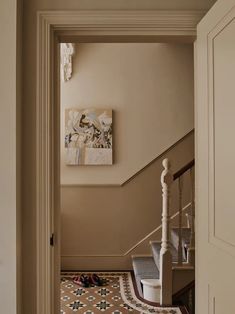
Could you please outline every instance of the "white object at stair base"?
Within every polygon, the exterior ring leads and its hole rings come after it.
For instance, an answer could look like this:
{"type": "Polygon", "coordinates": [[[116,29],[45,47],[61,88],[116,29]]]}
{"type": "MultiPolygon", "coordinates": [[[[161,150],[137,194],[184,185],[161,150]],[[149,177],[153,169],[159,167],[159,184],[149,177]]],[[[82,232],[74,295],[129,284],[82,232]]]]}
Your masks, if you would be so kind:
{"type": "Polygon", "coordinates": [[[143,286],[143,293],[144,299],[145,299],[151,302],[159,303],[160,301],[160,288],[161,290],[160,280],[158,279],[142,279],[141,282],[143,286]]]}

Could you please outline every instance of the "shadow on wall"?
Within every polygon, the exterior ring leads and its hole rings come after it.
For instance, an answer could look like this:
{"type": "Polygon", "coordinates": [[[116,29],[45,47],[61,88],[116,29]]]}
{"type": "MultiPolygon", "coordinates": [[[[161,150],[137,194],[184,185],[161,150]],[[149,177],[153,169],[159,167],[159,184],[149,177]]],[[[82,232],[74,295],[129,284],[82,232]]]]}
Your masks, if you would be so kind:
{"type": "MultiPolygon", "coordinates": [[[[192,133],[171,149],[163,156],[147,167],[123,187],[101,186],[65,186],[61,187],[61,242],[62,269],[102,269],[106,270],[111,269],[131,269],[131,254],[150,254],[150,249],[148,244],[150,240],[160,240],[161,230],[145,241],[138,247],[127,255],[124,254],[134,245],[161,224],[161,192],[160,177],[162,169],[162,160],[167,157],[171,160],[173,173],[194,158],[194,134],[192,133]]],[[[183,205],[189,204],[190,199],[190,191],[189,176],[185,175],[183,205]]],[[[175,183],[172,188],[172,207],[171,215],[178,211],[177,207],[176,190],[177,187],[175,183]]]]}

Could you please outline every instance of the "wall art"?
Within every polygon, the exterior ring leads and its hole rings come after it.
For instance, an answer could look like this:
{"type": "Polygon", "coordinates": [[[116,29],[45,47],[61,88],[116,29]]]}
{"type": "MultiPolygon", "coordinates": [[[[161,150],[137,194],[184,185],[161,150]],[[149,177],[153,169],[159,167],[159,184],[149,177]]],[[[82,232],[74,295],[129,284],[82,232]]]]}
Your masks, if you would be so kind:
{"type": "Polygon", "coordinates": [[[112,109],[82,109],[70,108],[65,110],[65,137],[66,159],[66,165],[110,165],[113,163],[112,144],[112,109]]]}

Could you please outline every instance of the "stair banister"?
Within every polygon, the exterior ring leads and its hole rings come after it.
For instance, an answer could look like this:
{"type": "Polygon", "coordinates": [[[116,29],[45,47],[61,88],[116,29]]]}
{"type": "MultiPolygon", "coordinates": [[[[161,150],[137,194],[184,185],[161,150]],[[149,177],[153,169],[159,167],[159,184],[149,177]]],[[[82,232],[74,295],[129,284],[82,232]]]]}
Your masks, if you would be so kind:
{"type": "Polygon", "coordinates": [[[183,167],[173,175],[173,179],[174,181],[176,180],[185,173],[189,170],[193,168],[195,164],[195,160],[191,160],[190,162],[183,167]]]}
{"type": "Polygon", "coordinates": [[[182,265],[182,257],[183,253],[182,240],[182,205],[182,201],[183,183],[183,176],[181,176],[178,178],[178,182],[179,200],[179,221],[178,223],[179,227],[179,231],[178,248],[178,264],[179,266],[182,265]]]}
{"type": "Polygon", "coordinates": [[[195,227],[194,223],[195,215],[195,191],[194,174],[194,170],[195,160],[192,160],[173,175],[173,181],[178,180],[179,200],[179,237],[178,258],[178,265],[182,264],[181,258],[182,248],[182,224],[181,226],[182,221],[180,216],[181,216],[180,208],[182,208],[182,203],[181,205],[182,199],[182,182],[179,181],[183,179],[183,175],[188,171],[190,171],[190,178],[191,200],[191,212],[187,214],[186,213],[188,226],[190,229],[190,241],[189,246],[187,252],[187,264],[194,266],[195,262],[195,227]]]}
{"type": "Polygon", "coordinates": [[[191,227],[190,242],[188,250],[188,256],[187,261],[190,265],[194,265],[195,263],[195,189],[194,172],[192,167],[190,170],[191,188],[191,215],[190,213],[191,219],[191,227]]]}
{"type": "Polygon", "coordinates": [[[160,281],[161,285],[160,300],[161,305],[172,305],[172,258],[170,240],[170,188],[173,181],[173,176],[171,172],[171,167],[170,163],[168,159],[164,159],[162,164],[163,164],[164,169],[161,175],[162,195],[163,202],[162,215],[162,236],[160,256],[160,281]]]}

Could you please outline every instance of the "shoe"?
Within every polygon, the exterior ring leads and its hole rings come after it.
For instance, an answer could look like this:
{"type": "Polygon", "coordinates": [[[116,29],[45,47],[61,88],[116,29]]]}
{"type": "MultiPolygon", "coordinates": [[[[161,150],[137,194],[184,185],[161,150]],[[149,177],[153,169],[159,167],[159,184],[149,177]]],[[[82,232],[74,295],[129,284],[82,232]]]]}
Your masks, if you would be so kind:
{"type": "Polygon", "coordinates": [[[106,282],[102,279],[96,274],[92,274],[89,278],[91,284],[93,284],[97,286],[103,286],[105,283],[106,282]]]}
{"type": "Polygon", "coordinates": [[[83,274],[79,277],[78,275],[78,277],[74,277],[73,280],[74,283],[80,286],[84,287],[88,287],[90,286],[90,282],[89,277],[83,274]]]}

